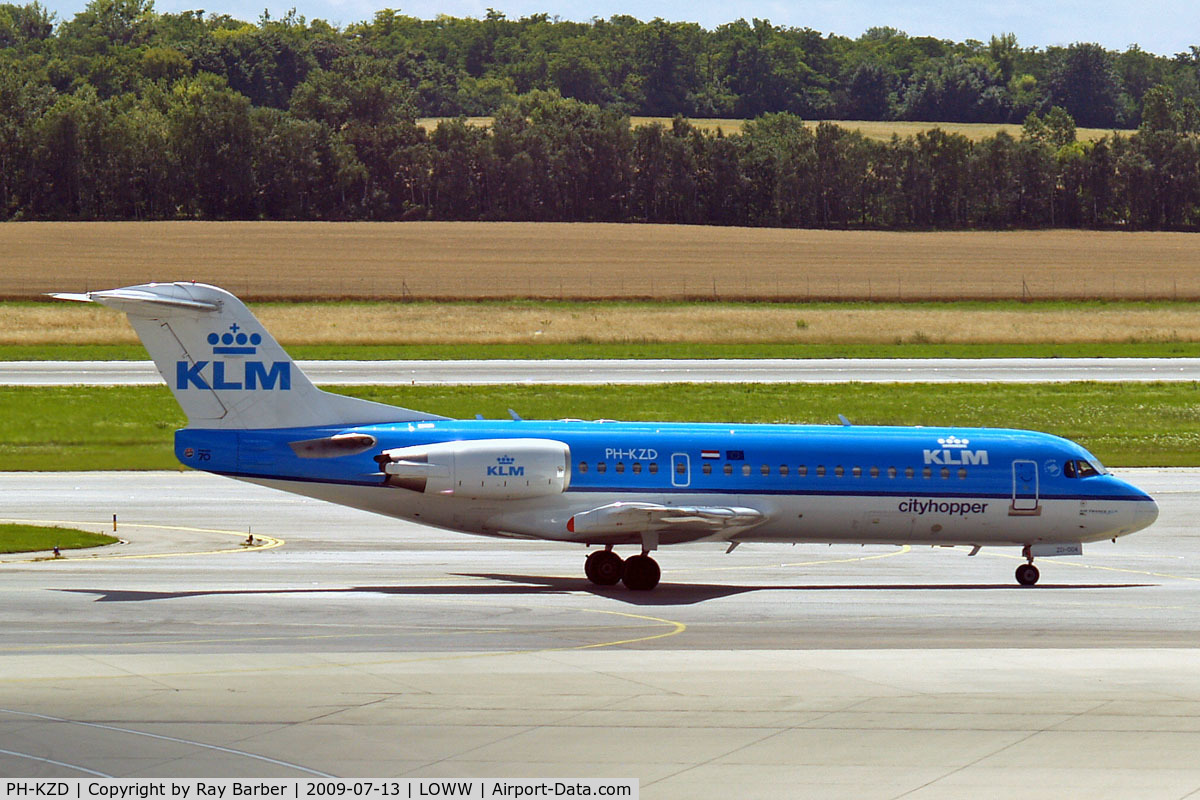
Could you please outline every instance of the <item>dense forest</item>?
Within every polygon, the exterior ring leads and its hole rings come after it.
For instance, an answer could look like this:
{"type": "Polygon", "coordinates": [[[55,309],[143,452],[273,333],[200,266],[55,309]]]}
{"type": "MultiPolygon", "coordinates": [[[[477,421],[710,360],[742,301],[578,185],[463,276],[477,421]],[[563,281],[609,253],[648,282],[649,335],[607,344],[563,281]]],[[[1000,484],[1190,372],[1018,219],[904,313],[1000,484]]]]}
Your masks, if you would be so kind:
{"type": "Polygon", "coordinates": [[[1195,229],[1200,226],[1200,46],[1170,57],[1085,43],[1042,49],[1021,47],[1011,34],[958,43],[875,28],[855,39],[741,19],[710,31],[696,25],[622,16],[576,24],[538,15],[513,21],[491,11],[482,19],[421,20],[388,11],[342,29],[294,15],[248,22],[200,12],[158,14],[148,0],[94,0],[71,20],[57,21],[40,4],[0,4],[0,219],[498,219],[639,221],[782,226],[929,228],[1062,226],[1195,229]],[[827,119],[1023,122],[1021,136],[998,135],[978,142],[936,129],[903,139],[876,141],[821,121],[827,119]],[[739,136],[703,132],[685,121],[687,116],[751,118],[739,136]],[[428,133],[416,123],[421,116],[493,115],[490,128],[451,118],[428,133]],[[1075,126],[1127,129],[1096,141],[1076,141],[1075,126]],[[673,124],[630,127],[630,114],[675,117],[673,124]]]}

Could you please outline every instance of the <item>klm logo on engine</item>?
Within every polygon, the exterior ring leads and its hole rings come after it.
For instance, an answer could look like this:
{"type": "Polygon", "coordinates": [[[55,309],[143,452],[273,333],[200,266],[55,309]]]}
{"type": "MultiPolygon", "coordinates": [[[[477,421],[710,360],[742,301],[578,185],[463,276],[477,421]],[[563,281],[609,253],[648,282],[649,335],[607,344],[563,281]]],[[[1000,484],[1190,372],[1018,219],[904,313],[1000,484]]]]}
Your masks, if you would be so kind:
{"type": "Polygon", "coordinates": [[[941,449],[924,449],[924,464],[929,465],[988,465],[988,451],[967,449],[970,443],[968,439],[963,439],[953,436],[936,440],[941,449]]]}
{"type": "Polygon", "coordinates": [[[510,456],[502,456],[497,458],[497,464],[487,466],[487,476],[524,476],[524,466],[515,466],[515,459],[510,456]]]}
{"type": "MultiPolygon", "coordinates": [[[[193,362],[177,361],[175,389],[180,390],[195,388],[205,390],[290,390],[290,362],[266,362],[254,360],[242,360],[229,361],[214,359],[193,362]]],[[[235,355],[240,356],[255,355],[263,337],[259,333],[247,334],[235,322],[226,333],[210,333],[206,340],[213,347],[213,355],[235,355]]]]}

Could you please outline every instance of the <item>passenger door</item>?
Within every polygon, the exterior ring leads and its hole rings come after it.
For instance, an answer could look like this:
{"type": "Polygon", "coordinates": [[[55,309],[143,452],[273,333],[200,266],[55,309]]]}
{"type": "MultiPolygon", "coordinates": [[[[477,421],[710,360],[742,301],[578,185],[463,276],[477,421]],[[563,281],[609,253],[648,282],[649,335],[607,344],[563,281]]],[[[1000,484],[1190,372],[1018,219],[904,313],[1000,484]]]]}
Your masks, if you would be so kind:
{"type": "Polygon", "coordinates": [[[1029,460],[1013,460],[1012,465],[1013,487],[1012,501],[1010,507],[1010,515],[1040,515],[1038,466],[1036,462],[1029,460]]]}

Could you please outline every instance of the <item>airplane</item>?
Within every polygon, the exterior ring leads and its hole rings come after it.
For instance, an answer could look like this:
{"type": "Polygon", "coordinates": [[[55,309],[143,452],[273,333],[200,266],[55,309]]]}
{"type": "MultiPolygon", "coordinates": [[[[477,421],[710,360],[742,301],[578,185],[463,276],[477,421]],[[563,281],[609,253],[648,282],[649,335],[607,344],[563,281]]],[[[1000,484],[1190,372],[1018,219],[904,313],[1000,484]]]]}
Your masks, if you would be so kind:
{"type": "Polygon", "coordinates": [[[146,284],[104,291],[53,294],[60,299],[95,302],[124,311],[189,420],[175,435],[175,455],[187,467],[427,525],[473,534],[572,543],[592,547],[583,569],[592,584],[650,591],[660,582],[661,570],[651,554],[661,546],[689,542],[720,542],[731,551],[743,542],[836,543],[948,546],[1019,547],[1025,560],[1014,573],[1019,585],[1034,586],[1040,575],[1034,558],[1082,554],[1083,544],[1124,536],[1152,525],[1159,511],[1151,496],[1109,473],[1091,453],[1071,440],[1029,430],[875,426],[825,425],[670,423],[564,420],[456,419],[326,392],[315,387],[239,299],[215,286],[180,282],[146,284]],[[623,559],[613,548],[629,544],[640,550],[623,559]]]}

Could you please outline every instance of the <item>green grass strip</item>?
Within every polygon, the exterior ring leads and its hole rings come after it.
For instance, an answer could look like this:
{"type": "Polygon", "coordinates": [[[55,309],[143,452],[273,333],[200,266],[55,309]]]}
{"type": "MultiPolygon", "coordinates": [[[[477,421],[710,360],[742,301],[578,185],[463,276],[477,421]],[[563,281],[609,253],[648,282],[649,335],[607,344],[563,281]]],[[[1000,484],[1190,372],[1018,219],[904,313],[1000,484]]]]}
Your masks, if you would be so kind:
{"type": "MultiPolygon", "coordinates": [[[[1083,444],[1110,466],[1200,466],[1200,383],[1065,383],[1061,384],[686,384],[641,386],[364,387],[345,387],[339,392],[465,419],[480,413],[489,418],[507,419],[511,407],[527,419],[574,417],[643,420],[836,424],[839,412],[857,424],[978,426],[1027,428],[1061,435],[1083,444]]],[[[145,387],[0,387],[0,470],[180,469],[172,450],[173,431],[186,422],[165,386],[145,387]]]]}
{"type": "Polygon", "coordinates": [[[13,553],[49,551],[58,546],[61,550],[87,548],[116,543],[118,539],[112,536],[92,533],[76,529],[15,524],[0,524],[0,553],[13,553]]]}
{"type": "MultiPolygon", "coordinates": [[[[1200,341],[1131,342],[1108,343],[1065,343],[991,344],[969,343],[829,344],[760,343],[744,344],[618,342],[614,343],[586,342],[527,344],[424,345],[299,345],[286,347],[291,357],[301,360],[366,360],[545,359],[754,358],[965,358],[1200,357],[1200,341]]],[[[150,359],[142,345],[0,345],[0,361],[85,360],[141,361],[150,359]]]]}

